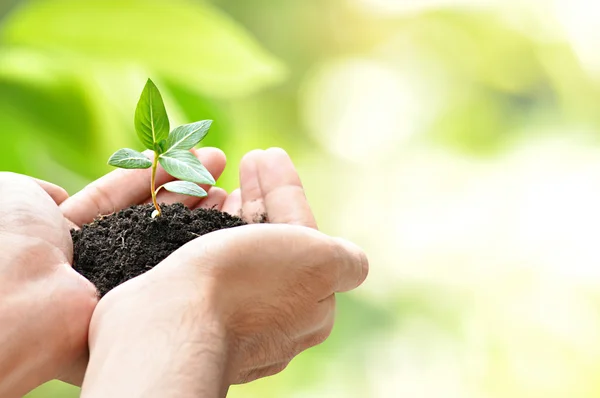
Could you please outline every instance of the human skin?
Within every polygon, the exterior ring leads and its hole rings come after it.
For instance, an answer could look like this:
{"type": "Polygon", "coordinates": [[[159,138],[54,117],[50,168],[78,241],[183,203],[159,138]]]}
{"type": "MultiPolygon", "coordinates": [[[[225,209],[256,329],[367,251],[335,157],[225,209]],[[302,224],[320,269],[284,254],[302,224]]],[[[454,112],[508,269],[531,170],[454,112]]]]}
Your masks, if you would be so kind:
{"type": "Polygon", "coordinates": [[[280,372],[299,353],[324,341],[333,327],[336,293],[354,289],[364,281],[369,270],[365,254],[353,244],[318,232],[298,176],[287,154],[279,149],[250,152],[243,160],[240,168],[241,200],[234,202],[223,201],[220,206],[235,213],[242,210],[245,215],[267,212],[271,224],[251,225],[212,233],[188,243],[152,270],[117,287],[100,302],[90,326],[90,343],[91,357],[81,397],[224,397],[231,384],[243,383],[280,372]]]}
{"type": "Polygon", "coordinates": [[[71,366],[86,357],[88,327],[93,310],[97,302],[94,286],[71,268],[72,245],[67,223],[57,205],[68,195],[59,187],[27,177],[10,173],[0,173],[0,267],[0,397],[20,397],[43,382],[56,378],[66,377],[71,366]]]}
{"type": "Polygon", "coordinates": [[[367,273],[367,262],[361,250],[351,244],[303,226],[255,224],[212,233],[188,243],[150,271],[119,286],[104,297],[96,309],[90,327],[90,359],[82,390],[82,397],[197,397],[216,398],[225,396],[229,385],[243,383],[278,373],[299,353],[324,341],[329,335],[334,324],[335,293],[354,289],[364,281],[367,273]]]}
{"type": "MultiPolygon", "coordinates": [[[[57,378],[80,386],[88,361],[88,337],[89,323],[98,301],[95,287],[71,268],[73,249],[69,229],[77,226],[68,218],[88,214],[89,219],[79,219],[79,224],[90,221],[99,214],[96,204],[103,203],[97,196],[103,192],[93,187],[107,180],[112,189],[105,187],[109,201],[120,192],[130,192],[132,196],[124,197],[121,206],[110,209],[106,214],[132,204],[143,203],[146,197],[140,191],[148,192],[149,176],[135,172],[123,175],[115,182],[112,172],[71,198],[65,190],[51,183],[8,172],[0,172],[0,311],[0,398],[19,397],[46,381],[57,378]],[[138,186],[138,191],[129,189],[138,186]]],[[[204,148],[193,152],[217,179],[226,164],[223,152],[213,148],[204,148]]],[[[210,206],[210,201],[223,192],[210,192],[209,198],[196,202],[196,206],[210,206]]],[[[171,178],[161,169],[158,178],[165,183],[171,178]]]]}
{"type": "MultiPolygon", "coordinates": [[[[41,241],[50,240],[51,244],[38,249],[39,256],[49,260],[48,269],[61,268],[60,272],[47,271],[32,283],[31,294],[18,296],[25,290],[0,286],[7,299],[0,308],[0,324],[18,325],[0,336],[0,346],[22,340],[33,344],[22,344],[27,349],[4,352],[0,359],[0,374],[5,375],[0,383],[0,396],[18,396],[49,379],[59,378],[76,384],[80,383],[87,364],[87,324],[96,304],[96,298],[90,285],[68,266],[72,249],[66,225],[71,218],[77,226],[89,222],[99,214],[111,213],[132,204],[147,203],[149,178],[145,170],[126,171],[118,170],[92,184],[71,198],[65,200],[66,193],[58,188],[38,181],[36,185],[15,182],[13,174],[2,192],[11,192],[5,198],[3,209],[13,214],[24,214],[26,217],[13,217],[17,222],[2,225],[4,231],[19,231],[13,225],[30,226],[31,230],[41,234],[41,241]],[[28,339],[23,339],[20,332],[39,312],[47,316],[49,327],[41,323],[24,334],[28,339]],[[24,197],[11,202],[18,203],[23,207],[13,207],[5,200],[12,197],[13,188],[28,185],[27,189],[20,189],[24,197]],[[38,300],[52,302],[51,312],[33,305],[38,300]],[[24,303],[22,307],[9,306],[12,296],[24,303]],[[59,278],[51,284],[50,275],[65,275],[66,282],[59,278]],[[57,216],[55,204],[59,204],[65,218],[57,216]],[[44,341],[44,356],[35,344],[44,341]],[[53,215],[47,220],[39,217],[38,210],[47,215],[53,215]],[[60,253],[56,258],[48,255],[47,251],[57,252],[56,247],[60,253]],[[45,184],[49,195],[38,187],[45,184]],[[56,233],[55,229],[61,229],[67,233],[56,233]],[[75,292],[68,289],[74,282],[75,292]],[[21,324],[15,322],[14,317],[21,319],[21,324]],[[43,196],[46,203],[42,206],[40,201],[43,196]],[[54,205],[47,197],[56,199],[54,205]]],[[[297,175],[287,155],[282,150],[254,151],[244,158],[240,167],[241,188],[228,195],[220,188],[211,188],[207,199],[199,200],[161,192],[158,202],[182,201],[190,207],[216,207],[226,211],[248,215],[268,209],[271,222],[303,225],[305,230],[316,227],[297,175]],[[278,211],[270,211],[269,203],[282,203],[278,211]]],[[[245,340],[242,332],[237,339],[222,338],[232,326],[218,320],[214,308],[207,307],[206,314],[201,308],[196,315],[208,320],[215,315],[215,321],[207,323],[220,326],[194,335],[202,339],[190,341],[210,341],[213,348],[222,343],[222,350],[213,350],[211,363],[217,363],[216,358],[222,359],[222,366],[213,367],[213,382],[198,387],[216,386],[214,380],[219,379],[225,390],[229,383],[246,381],[276,372],[284,366],[288,357],[275,363],[245,365],[244,356],[231,356],[231,352],[251,352],[251,350],[232,350],[232,342],[245,340]]],[[[194,152],[217,179],[225,165],[224,154],[213,148],[204,148],[194,152]]],[[[34,264],[30,256],[19,257],[19,245],[15,244],[5,257],[12,264],[34,264]]],[[[187,359],[195,364],[204,363],[200,355],[193,358],[181,358],[181,364],[187,359]]],[[[306,346],[318,343],[326,334],[326,328],[306,346]]],[[[158,176],[159,183],[166,182],[170,178],[160,170],[158,176]]],[[[320,235],[309,238],[317,240],[331,239],[320,235]]],[[[24,238],[34,236],[25,228],[24,238]]],[[[13,287],[25,281],[12,281],[13,287]]],[[[188,251],[188,255],[198,255],[196,251],[188,251]]],[[[190,291],[189,303],[195,298],[190,291]]],[[[336,241],[335,245],[349,245],[336,241]]],[[[191,328],[186,336],[191,337],[191,328]]],[[[332,245],[323,243],[324,248],[332,245]]],[[[212,291],[219,290],[213,286],[212,291]]]]}

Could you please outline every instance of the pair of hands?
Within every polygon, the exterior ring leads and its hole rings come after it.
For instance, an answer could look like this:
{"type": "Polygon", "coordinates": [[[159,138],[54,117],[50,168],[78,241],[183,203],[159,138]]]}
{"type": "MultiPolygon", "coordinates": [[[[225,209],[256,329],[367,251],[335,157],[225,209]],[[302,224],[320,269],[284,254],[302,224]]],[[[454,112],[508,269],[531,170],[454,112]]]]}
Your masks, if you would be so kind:
{"type": "MultiPolygon", "coordinates": [[[[188,243],[152,270],[114,289],[98,303],[94,287],[71,268],[72,248],[68,225],[72,222],[79,226],[90,221],[99,214],[106,214],[133,204],[149,202],[147,170],[117,170],[93,183],[71,198],[61,189],[51,184],[12,174],[0,176],[0,289],[0,326],[0,357],[0,396],[18,396],[47,380],[58,378],[79,385],[85,376],[83,396],[134,396],[152,380],[172,381],[167,391],[177,384],[186,390],[176,396],[223,395],[229,385],[277,373],[299,352],[323,341],[332,329],[336,292],[350,290],[361,284],[367,273],[367,262],[363,253],[352,244],[319,233],[292,162],[283,150],[272,149],[265,151],[254,151],[245,156],[240,165],[240,188],[229,195],[220,188],[210,188],[208,197],[201,200],[161,191],[158,200],[165,203],[181,201],[189,207],[216,207],[227,212],[249,216],[267,212],[271,224],[251,225],[212,233],[188,243]],[[136,369],[135,376],[126,369],[136,369]],[[88,362],[88,340],[91,355],[88,362]]],[[[225,168],[225,158],[220,150],[204,148],[194,152],[217,179],[225,168]]],[[[161,184],[170,177],[161,170],[157,177],[161,184]]],[[[160,397],[161,386],[155,384],[153,392],[160,397]]]]}

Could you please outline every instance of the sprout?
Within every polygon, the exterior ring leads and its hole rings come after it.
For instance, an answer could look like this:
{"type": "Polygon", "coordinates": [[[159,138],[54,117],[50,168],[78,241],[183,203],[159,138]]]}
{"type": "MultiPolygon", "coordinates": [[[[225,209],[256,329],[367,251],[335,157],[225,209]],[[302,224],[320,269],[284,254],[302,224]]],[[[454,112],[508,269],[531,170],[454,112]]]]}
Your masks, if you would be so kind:
{"type": "Polygon", "coordinates": [[[156,200],[157,194],[161,188],[171,192],[200,197],[207,197],[207,192],[196,184],[215,185],[215,180],[211,174],[189,150],[196,146],[206,135],[212,123],[210,119],[180,126],[169,132],[169,119],[160,92],[152,81],[148,79],[136,108],[134,124],[139,139],[146,148],[154,152],[154,157],[152,161],[140,152],[126,148],[118,150],[109,158],[108,165],[126,169],[141,169],[152,168],[151,179],[151,195],[155,210],[152,215],[153,218],[161,215],[161,210],[156,200]],[[156,188],[156,170],[159,163],[167,173],[180,180],[167,183],[156,188]]]}

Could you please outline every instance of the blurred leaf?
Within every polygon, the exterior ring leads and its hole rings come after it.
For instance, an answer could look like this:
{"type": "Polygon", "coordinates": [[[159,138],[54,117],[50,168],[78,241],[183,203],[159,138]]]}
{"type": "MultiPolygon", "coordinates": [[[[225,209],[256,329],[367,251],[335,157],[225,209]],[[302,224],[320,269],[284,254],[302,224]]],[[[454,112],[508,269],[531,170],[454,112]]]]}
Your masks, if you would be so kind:
{"type": "Polygon", "coordinates": [[[168,152],[174,150],[189,150],[198,144],[206,135],[212,123],[212,120],[206,120],[177,127],[168,136],[166,147],[168,152]]]}
{"type": "Polygon", "coordinates": [[[51,381],[39,387],[33,391],[27,394],[24,398],[74,398],[79,397],[80,389],[71,385],[58,381],[51,381]]]}
{"type": "Polygon", "coordinates": [[[159,160],[161,166],[172,176],[182,180],[202,184],[214,185],[215,181],[210,173],[191,152],[182,150],[183,151],[173,151],[160,155],[159,160]]]}
{"type": "Polygon", "coordinates": [[[227,97],[247,94],[283,78],[284,70],[281,64],[264,50],[244,30],[222,13],[205,3],[182,0],[161,1],[157,0],[36,0],[25,3],[9,17],[0,36],[3,44],[29,47],[69,56],[81,61],[91,63],[106,62],[138,65],[184,83],[212,96],[227,97]]]}
{"type": "Polygon", "coordinates": [[[0,78],[0,131],[7,148],[0,161],[3,169],[31,175],[57,183],[72,192],[88,181],[83,176],[91,177],[99,175],[106,169],[107,153],[99,153],[93,139],[89,132],[93,129],[90,120],[89,103],[76,90],[76,80],[64,79],[35,87],[5,78],[0,78]]]}
{"type": "Polygon", "coordinates": [[[207,197],[207,192],[195,183],[184,181],[174,181],[163,185],[163,188],[170,192],[182,194],[190,196],[201,197],[207,197]]]}
{"type": "Polygon", "coordinates": [[[152,81],[148,79],[136,108],[135,115],[135,125],[136,131],[141,142],[145,145],[147,149],[154,150],[154,144],[166,139],[169,133],[169,121],[162,97],[158,89],[152,81]]]}
{"type": "Polygon", "coordinates": [[[151,167],[152,163],[145,155],[141,153],[131,149],[125,148],[126,149],[121,149],[114,153],[110,158],[108,162],[109,165],[125,169],[145,169],[151,167]]]}

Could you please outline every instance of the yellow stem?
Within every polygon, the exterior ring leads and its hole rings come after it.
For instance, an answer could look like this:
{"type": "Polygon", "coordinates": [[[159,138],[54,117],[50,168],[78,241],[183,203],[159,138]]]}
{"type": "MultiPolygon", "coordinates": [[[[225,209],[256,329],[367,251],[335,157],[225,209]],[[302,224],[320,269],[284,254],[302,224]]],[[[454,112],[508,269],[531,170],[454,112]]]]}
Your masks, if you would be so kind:
{"type": "Polygon", "coordinates": [[[156,197],[155,183],[156,175],[156,171],[158,163],[158,158],[159,154],[155,152],[155,154],[152,166],[151,183],[151,187],[152,201],[157,212],[157,216],[161,216],[161,210],[157,202],[156,197]]]}

